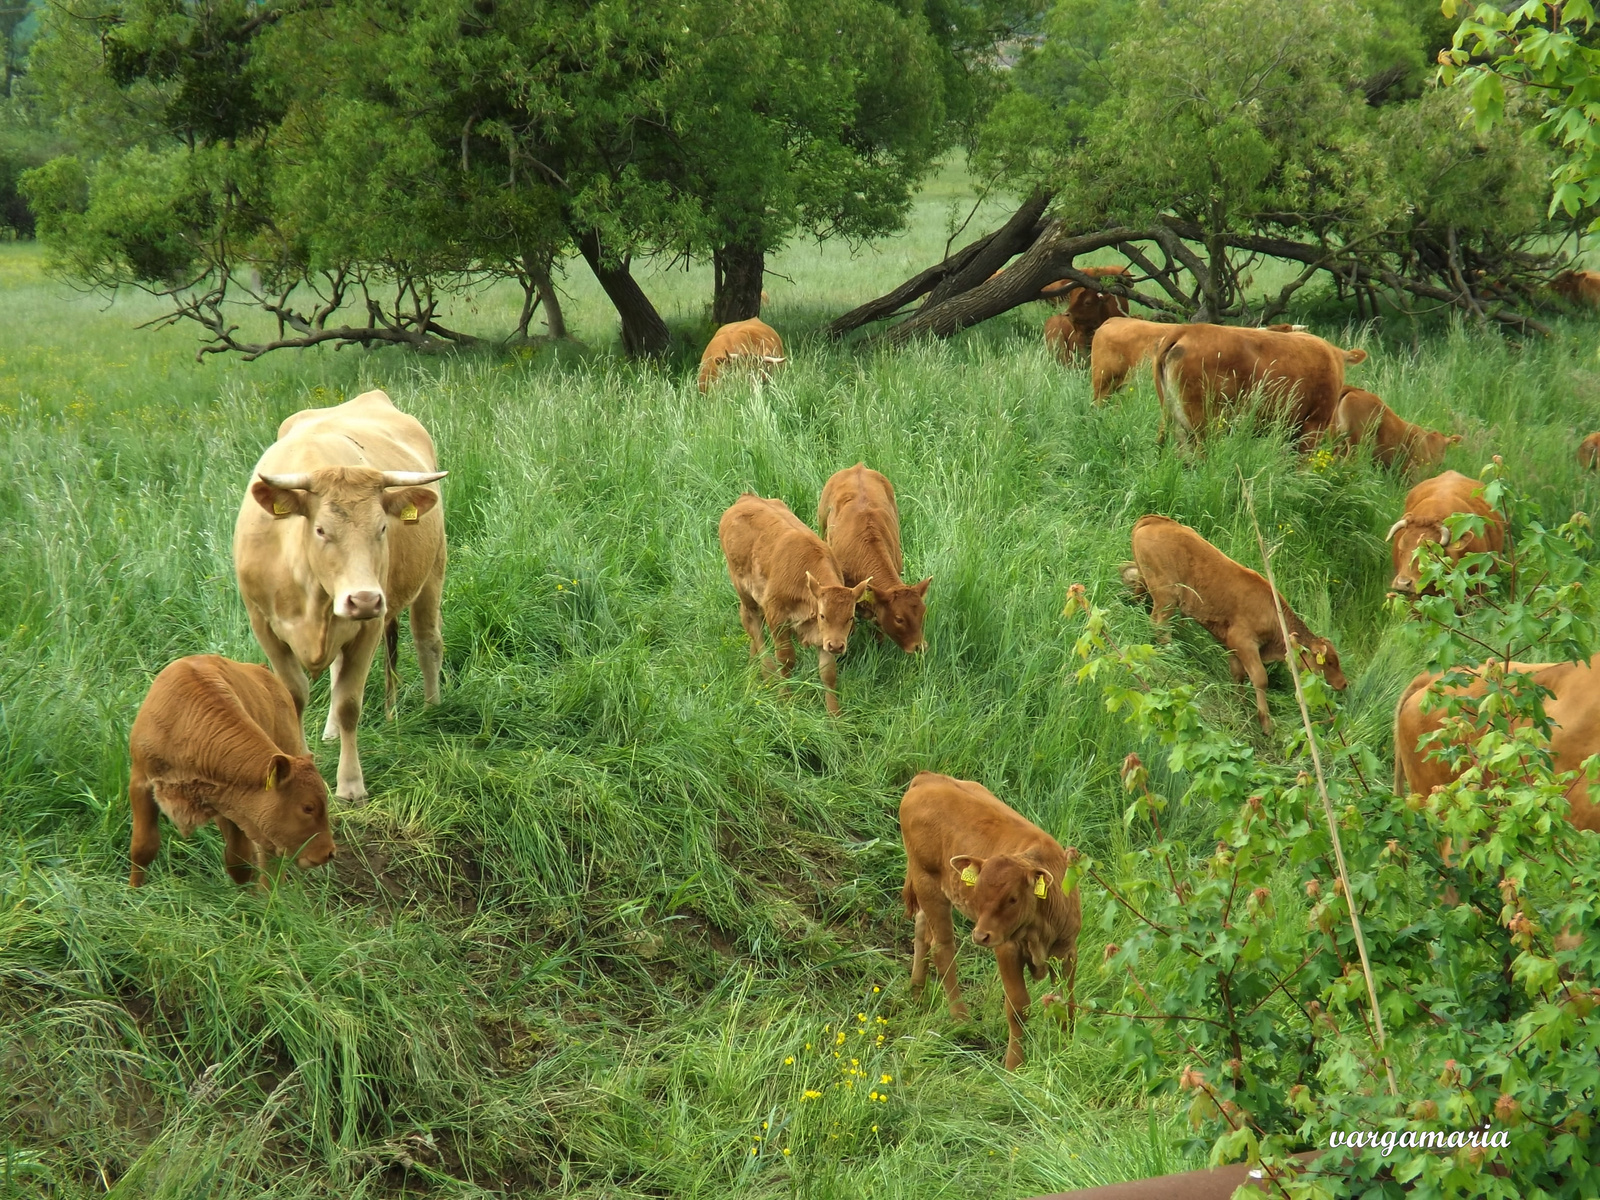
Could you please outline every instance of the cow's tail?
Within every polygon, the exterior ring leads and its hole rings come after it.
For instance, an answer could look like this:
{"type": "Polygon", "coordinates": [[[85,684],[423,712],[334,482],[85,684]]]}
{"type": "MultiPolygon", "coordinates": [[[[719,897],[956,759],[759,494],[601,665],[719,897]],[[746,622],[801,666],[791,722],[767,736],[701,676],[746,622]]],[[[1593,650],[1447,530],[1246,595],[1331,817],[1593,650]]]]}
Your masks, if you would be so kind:
{"type": "Polygon", "coordinates": [[[910,871],[908,869],[902,893],[907,919],[915,919],[920,907],[916,892],[912,882],[910,871]]]}
{"type": "Polygon", "coordinates": [[[1182,430],[1178,414],[1169,403],[1169,392],[1172,398],[1172,404],[1182,405],[1181,387],[1178,372],[1185,352],[1181,344],[1181,334],[1169,334],[1158,344],[1153,359],[1153,377],[1161,413],[1157,444],[1165,444],[1168,420],[1178,421],[1182,430]]]}
{"type": "Polygon", "coordinates": [[[1429,686],[1433,682],[1434,676],[1428,673],[1422,673],[1412,679],[1402,692],[1396,705],[1394,719],[1394,791],[1397,796],[1403,797],[1409,794],[1409,785],[1404,766],[1404,757],[1401,750],[1401,717],[1407,703],[1413,695],[1429,686]]]}
{"type": "Polygon", "coordinates": [[[1122,564],[1120,570],[1120,577],[1135,599],[1143,599],[1149,595],[1148,585],[1136,562],[1129,561],[1122,564]]]}
{"type": "Polygon", "coordinates": [[[398,665],[398,655],[399,633],[397,618],[391,617],[386,624],[384,633],[385,651],[385,690],[386,716],[392,720],[396,713],[399,678],[398,665]]]}

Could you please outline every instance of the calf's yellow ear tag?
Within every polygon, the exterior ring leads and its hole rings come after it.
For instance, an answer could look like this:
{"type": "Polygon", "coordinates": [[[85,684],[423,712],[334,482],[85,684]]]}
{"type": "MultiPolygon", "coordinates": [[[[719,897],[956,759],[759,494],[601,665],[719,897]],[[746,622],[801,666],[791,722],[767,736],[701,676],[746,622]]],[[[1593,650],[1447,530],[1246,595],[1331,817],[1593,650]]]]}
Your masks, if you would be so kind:
{"type": "Polygon", "coordinates": [[[1041,876],[1036,879],[1034,893],[1037,898],[1044,899],[1047,894],[1047,884],[1044,876],[1041,876]]]}
{"type": "Polygon", "coordinates": [[[402,510],[400,515],[403,522],[408,523],[416,523],[419,519],[419,514],[417,506],[413,503],[408,502],[402,510]]]}
{"type": "Polygon", "coordinates": [[[961,871],[960,877],[963,884],[970,887],[975,886],[978,881],[978,872],[975,867],[969,865],[961,871]]]}
{"type": "Polygon", "coordinates": [[[1316,656],[1316,661],[1318,665],[1326,665],[1326,653],[1318,653],[1316,656]]]}
{"type": "Polygon", "coordinates": [[[273,507],[273,513],[277,516],[285,516],[290,514],[292,510],[292,506],[287,499],[280,497],[274,500],[273,507]]]}
{"type": "Polygon", "coordinates": [[[276,769],[275,764],[269,765],[264,781],[264,788],[267,790],[274,790],[277,782],[276,777],[276,769]]]}

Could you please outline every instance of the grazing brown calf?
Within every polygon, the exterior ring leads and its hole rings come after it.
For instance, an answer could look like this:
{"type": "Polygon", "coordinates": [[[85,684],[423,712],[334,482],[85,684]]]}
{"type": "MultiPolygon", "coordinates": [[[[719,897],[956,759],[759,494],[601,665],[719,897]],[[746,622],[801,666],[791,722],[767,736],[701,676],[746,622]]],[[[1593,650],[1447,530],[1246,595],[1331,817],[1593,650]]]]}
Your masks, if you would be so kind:
{"type": "Polygon", "coordinates": [[[1344,383],[1344,365],[1365,361],[1365,350],[1343,350],[1309,333],[1263,329],[1232,328],[1208,324],[1176,325],[1160,342],[1154,354],[1153,374],[1163,413],[1157,441],[1164,442],[1169,419],[1177,427],[1180,444],[1205,436],[1217,419],[1234,411],[1254,393],[1260,392],[1262,416],[1286,419],[1292,431],[1305,442],[1330,427],[1344,383]]]}
{"type": "MultiPolygon", "coordinates": [[[[1094,402],[1098,404],[1122,387],[1129,374],[1154,353],[1162,338],[1174,330],[1174,323],[1149,321],[1126,317],[1116,317],[1107,320],[1094,334],[1091,346],[1091,378],[1094,402]]],[[[1306,326],[1284,323],[1264,327],[1275,332],[1305,332],[1306,326]]]]}
{"type": "Polygon", "coordinates": [[[1588,271],[1567,271],[1557,275],[1550,285],[1552,291],[1571,302],[1591,307],[1600,307],[1600,272],[1588,271]]]}
{"type": "MultiPolygon", "coordinates": [[[[1588,757],[1600,751],[1600,664],[1591,663],[1513,664],[1515,670],[1531,672],[1536,683],[1554,693],[1545,699],[1544,709],[1552,724],[1550,745],[1555,772],[1577,771],[1588,757]]],[[[1413,793],[1425,795],[1455,779],[1458,774],[1446,763],[1427,757],[1417,748],[1420,738],[1441,728],[1447,718],[1442,707],[1423,712],[1424,692],[1443,674],[1423,673],[1415,677],[1404,690],[1396,707],[1394,726],[1395,790],[1400,797],[1413,793]]],[[[1577,829],[1600,831],[1600,793],[1594,793],[1582,772],[1567,790],[1570,820],[1577,829]]],[[[1473,671],[1480,678],[1468,687],[1447,689],[1448,694],[1481,696],[1484,692],[1480,667],[1473,671]]]]}
{"type": "Polygon", "coordinates": [[[1580,467],[1593,470],[1600,466],[1600,432],[1594,432],[1585,437],[1580,444],[1577,451],[1577,459],[1580,467]]]}
{"type": "Polygon", "coordinates": [[[878,629],[908,653],[924,650],[925,599],[931,576],[912,586],[901,582],[902,561],[898,513],[893,485],[882,474],[859,463],[835,473],[824,487],[818,506],[818,526],[834,554],[845,584],[852,587],[871,580],[865,603],[878,629]]]}
{"type": "Polygon", "coordinates": [[[704,393],[737,360],[739,365],[749,366],[761,378],[769,377],[772,368],[785,362],[783,343],[778,333],[758,318],[725,324],[718,328],[703,353],[698,374],[698,389],[704,393]]]}
{"type": "MultiPolygon", "coordinates": [[[[1070,363],[1089,350],[1096,332],[1107,320],[1126,316],[1129,310],[1126,298],[1089,289],[1071,280],[1062,279],[1041,289],[1041,297],[1055,304],[1065,304],[1068,312],[1051,317],[1045,325],[1045,341],[1063,363],[1070,363]]],[[[1127,268],[1119,266],[1085,268],[1084,274],[1097,279],[1129,275],[1127,268]]]]}
{"type": "Polygon", "coordinates": [[[157,675],[134,721],[130,735],[132,831],[130,885],[139,887],[160,846],[158,806],[186,837],[198,826],[214,821],[225,840],[225,866],[236,883],[248,883],[258,867],[265,874],[270,857],[292,857],[302,869],[323,864],[336,854],[328,817],[328,789],[306,747],[298,710],[285,684],[265,667],[240,663],[212,654],[177,659],[157,675]]]}
{"type": "Polygon", "coordinates": [[[1022,1034],[1031,999],[1023,967],[1036,979],[1066,974],[1069,1012],[1073,1011],[1081,904],[1078,889],[1062,890],[1068,868],[1077,857],[978,784],[924,771],[913,779],[901,802],[899,816],[907,862],[903,895],[907,916],[915,920],[912,990],[920,999],[925,985],[930,951],[954,1019],[968,1018],[955,970],[956,945],[951,910],[956,909],[973,922],[972,941],[994,951],[1004,990],[1009,1039],[1005,1067],[1012,1070],[1023,1062],[1022,1034]]]}
{"type": "Polygon", "coordinates": [[[1421,546],[1430,543],[1438,545],[1454,563],[1467,553],[1500,552],[1504,545],[1504,521],[1482,498],[1482,482],[1454,471],[1446,471],[1414,486],[1406,496],[1403,516],[1390,527],[1386,537],[1392,544],[1392,556],[1395,573],[1390,586],[1396,591],[1409,595],[1416,594],[1419,586],[1421,546]],[[1448,517],[1465,513],[1473,513],[1487,518],[1483,532],[1454,539],[1443,523],[1448,517]]]}
{"type": "Polygon", "coordinates": [[[1342,389],[1332,426],[1334,432],[1349,439],[1351,445],[1370,444],[1374,458],[1391,467],[1400,461],[1422,467],[1433,467],[1442,462],[1447,448],[1462,441],[1459,434],[1447,435],[1410,423],[1401,418],[1376,395],[1362,389],[1347,386],[1342,389]]]}
{"type": "MultiPolygon", "coordinates": [[[[1164,516],[1146,515],[1134,524],[1132,535],[1134,565],[1123,572],[1129,585],[1147,590],[1152,600],[1152,622],[1163,626],[1176,610],[1197,621],[1230,651],[1229,666],[1233,679],[1242,683],[1247,677],[1254,686],[1259,721],[1264,732],[1272,730],[1266,696],[1267,675],[1264,663],[1286,660],[1288,656],[1271,587],[1262,575],[1227,557],[1193,530],[1164,516]]],[[[1312,633],[1279,594],[1284,621],[1301,657],[1302,668],[1320,673],[1335,690],[1343,690],[1347,685],[1333,643],[1312,633]]]]}
{"type": "Polygon", "coordinates": [[[871,581],[865,579],[853,587],[845,586],[832,550],[781,501],[745,493],[723,514],[718,528],[730,578],[739,597],[741,622],[749,636],[751,657],[763,658],[763,622],[771,631],[782,675],[788,678],[795,664],[794,634],[798,634],[801,644],[818,648],[819,674],[826,687],[826,705],[830,713],[838,714],[836,657],[845,653],[857,605],[871,581]]]}

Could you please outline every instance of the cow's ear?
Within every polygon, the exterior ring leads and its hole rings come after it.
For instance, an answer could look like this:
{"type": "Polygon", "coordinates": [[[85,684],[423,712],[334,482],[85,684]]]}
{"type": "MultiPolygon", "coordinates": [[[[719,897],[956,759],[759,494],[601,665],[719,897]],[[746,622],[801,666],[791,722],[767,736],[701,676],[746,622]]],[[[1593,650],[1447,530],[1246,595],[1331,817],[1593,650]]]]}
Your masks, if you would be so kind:
{"type": "Polygon", "coordinates": [[[1036,897],[1042,900],[1046,898],[1050,885],[1054,883],[1054,875],[1044,868],[1036,868],[1033,872],[1034,886],[1033,890],[1036,897]]]}
{"type": "Polygon", "coordinates": [[[1445,442],[1450,445],[1459,444],[1462,440],[1463,435],[1459,434],[1448,435],[1445,442]]]}
{"type": "Polygon", "coordinates": [[[413,487],[385,491],[382,496],[382,504],[386,512],[408,524],[414,524],[438,503],[439,497],[435,491],[422,487],[413,487]]]}
{"type": "Polygon", "coordinates": [[[966,855],[958,855],[950,858],[950,865],[957,871],[962,883],[969,887],[977,884],[984,862],[982,858],[966,855]]]}
{"type": "Polygon", "coordinates": [[[807,592],[813,600],[819,599],[817,584],[812,573],[808,570],[806,573],[806,582],[807,592]]]}
{"type": "Polygon", "coordinates": [[[279,753],[272,756],[267,765],[264,776],[263,785],[265,790],[274,790],[289,777],[293,766],[292,759],[287,755],[279,753]]]}
{"type": "Polygon", "coordinates": [[[1353,364],[1359,364],[1365,361],[1368,356],[1366,350],[1362,349],[1350,349],[1345,352],[1345,358],[1348,363],[1353,364]]]}
{"type": "Polygon", "coordinates": [[[931,582],[931,575],[921,581],[911,589],[920,597],[925,597],[928,588],[931,582]]]}
{"type": "Polygon", "coordinates": [[[251,494],[260,507],[277,520],[296,515],[305,515],[307,510],[307,493],[302,490],[276,487],[260,479],[251,485],[251,494]]]}
{"type": "Polygon", "coordinates": [[[852,591],[856,600],[860,601],[867,592],[872,578],[868,577],[855,586],[852,591]]]}

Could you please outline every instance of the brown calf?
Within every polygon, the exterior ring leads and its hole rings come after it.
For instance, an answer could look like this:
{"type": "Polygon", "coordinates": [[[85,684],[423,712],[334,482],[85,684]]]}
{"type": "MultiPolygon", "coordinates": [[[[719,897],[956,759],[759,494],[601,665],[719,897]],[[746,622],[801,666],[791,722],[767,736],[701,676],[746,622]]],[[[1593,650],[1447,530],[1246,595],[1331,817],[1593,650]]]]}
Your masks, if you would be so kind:
{"type": "Polygon", "coordinates": [[[1370,444],[1374,458],[1391,467],[1399,461],[1426,467],[1437,466],[1443,459],[1447,448],[1462,441],[1459,434],[1447,435],[1412,424],[1401,418],[1376,395],[1362,389],[1347,386],[1342,389],[1332,426],[1334,432],[1349,439],[1351,445],[1370,444]]]}
{"type": "MultiPolygon", "coordinates": [[[[1535,682],[1553,693],[1543,703],[1551,724],[1552,767],[1556,772],[1577,771],[1589,756],[1600,751],[1600,664],[1591,663],[1512,664],[1514,669],[1532,673],[1535,682]]],[[[1397,795],[1426,794],[1458,777],[1448,764],[1424,755],[1417,747],[1421,737],[1442,727],[1446,718],[1442,707],[1423,712],[1424,693],[1441,675],[1423,672],[1410,682],[1397,703],[1394,725],[1395,787],[1397,795]]],[[[1593,791],[1582,772],[1568,789],[1569,819],[1579,829],[1600,831],[1600,792],[1593,791]]],[[[1449,694],[1482,696],[1484,688],[1481,678],[1468,687],[1447,689],[1449,694]]]]}
{"type": "Polygon", "coordinates": [[[698,389],[704,393],[728,368],[736,359],[742,365],[747,365],[762,378],[769,376],[772,368],[786,362],[782,341],[777,332],[758,318],[725,324],[718,328],[702,355],[698,377],[698,389]]]}
{"type": "Polygon", "coordinates": [[[1594,432],[1585,437],[1580,444],[1577,451],[1577,459],[1581,468],[1593,470],[1600,466],[1600,432],[1594,432]]]}
{"type": "MultiPolygon", "coordinates": [[[[1163,626],[1176,610],[1197,621],[1230,651],[1229,668],[1235,681],[1250,680],[1254,687],[1259,721],[1264,732],[1272,730],[1266,696],[1267,675],[1264,663],[1286,660],[1288,656],[1271,587],[1263,576],[1224,555],[1192,529],[1163,516],[1147,515],[1134,524],[1132,535],[1134,565],[1123,572],[1126,583],[1147,590],[1152,600],[1152,622],[1163,626]]],[[[1300,654],[1303,669],[1317,671],[1338,691],[1347,687],[1333,643],[1312,633],[1279,594],[1283,620],[1300,654]]]]}
{"type": "MultiPolygon", "coordinates": [[[[1122,387],[1128,375],[1138,366],[1153,355],[1162,338],[1174,330],[1173,323],[1148,321],[1127,317],[1116,317],[1107,320],[1094,334],[1091,346],[1091,377],[1094,402],[1098,404],[1122,387]]],[[[1275,324],[1264,327],[1275,332],[1305,332],[1305,325],[1275,324]]]]}
{"type": "Polygon", "coordinates": [[[912,990],[920,999],[925,985],[930,950],[954,1019],[968,1018],[955,971],[956,944],[951,909],[956,909],[973,922],[972,941],[994,951],[1004,990],[1009,1037],[1005,1066],[1012,1070],[1023,1062],[1022,1034],[1031,999],[1023,967],[1038,981],[1048,970],[1053,981],[1066,974],[1069,1012],[1073,1011],[1081,905],[1078,889],[1063,891],[1067,871],[1077,856],[976,783],[922,771],[912,781],[901,802],[899,817],[908,862],[903,894],[907,916],[915,920],[912,990]]]}
{"type": "Polygon", "coordinates": [[[1168,419],[1177,426],[1180,443],[1204,437],[1215,420],[1230,413],[1255,392],[1260,392],[1263,416],[1286,418],[1292,431],[1304,441],[1330,427],[1344,382],[1344,365],[1365,361],[1365,350],[1343,350],[1309,333],[1190,324],[1176,327],[1162,339],[1155,351],[1153,373],[1163,412],[1158,440],[1164,443],[1168,419]]]}
{"type": "Polygon", "coordinates": [[[140,887],[160,847],[158,805],[185,838],[196,828],[213,820],[225,839],[225,866],[236,883],[248,883],[258,867],[265,877],[269,857],[292,857],[302,869],[323,864],[336,854],[328,817],[328,789],[306,747],[298,711],[285,684],[266,668],[209,654],[178,659],[157,675],[133,723],[130,737],[132,830],[130,885],[140,887]]]}
{"type": "MultiPolygon", "coordinates": [[[[1041,297],[1059,305],[1065,303],[1068,312],[1051,317],[1045,325],[1045,341],[1063,363],[1070,363],[1089,350],[1096,332],[1107,320],[1127,316],[1129,310],[1126,298],[1109,293],[1095,291],[1070,280],[1063,279],[1048,285],[1041,291],[1041,297]]],[[[1082,273],[1096,279],[1129,275],[1126,266],[1088,267],[1082,273]]]]}
{"type": "Polygon", "coordinates": [[[908,653],[924,650],[925,599],[931,576],[912,586],[901,582],[902,560],[897,507],[893,485],[882,474],[859,463],[834,474],[824,487],[818,506],[818,526],[836,557],[845,585],[853,586],[872,580],[865,602],[878,629],[908,653]]]}
{"type": "Polygon", "coordinates": [[[1504,545],[1504,520],[1483,500],[1481,482],[1454,471],[1446,471],[1414,486],[1406,496],[1403,516],[1390,527],[1386,537],[1392,544],[1392,556],[1395,573],[1390,586],[1397,592],[1414,596],[1419,590],[1420,552],[1423,544],[1437,544],[1453,562],[1470,553],[1500,552],[1504,545]],[[1450,516],[1471,512],[1486,518],[1483,533],[1454,538],[1443,522],[1450,516]]]}
{"type": "Polygon", "coordinates": [[[1571,302],[1591,307],[1600,307],[1600,272],[1588,271],[1567,271],[1557,275],[1550,285],[1552,291],[1571,302]]]}
{"type": "Polygon", "coordinates": [[[718,527],[730,577],[739,598],[741,621],[750,638],[750,656],[764,659],[763,622],[771,631],[782,675],[788,678],[795,664],[794,633],[803,645],[817,647],[819,674],[827,689],[825,703],[830,713],[838,714],[836,657],[845,653],[856,606],[872,581],[864,580],[853,587],[844,586],[834,554],[782,501],[745,493],[723,514],[718,527]]]}

